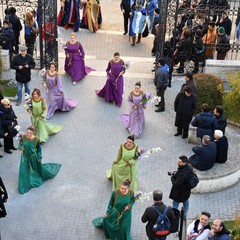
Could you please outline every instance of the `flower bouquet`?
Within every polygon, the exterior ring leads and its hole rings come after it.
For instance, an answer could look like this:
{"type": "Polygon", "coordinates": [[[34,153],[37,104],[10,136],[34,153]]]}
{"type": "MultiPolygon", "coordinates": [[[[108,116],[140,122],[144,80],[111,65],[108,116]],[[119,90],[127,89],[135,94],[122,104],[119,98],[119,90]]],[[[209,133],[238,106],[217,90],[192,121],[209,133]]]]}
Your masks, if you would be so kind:
{"type": "Polygon", "coordinates": [[[142,204],[145,200],[149,201],[151,200],[152,192],[147,193],[139,191],[135,192],[134,193],[134,200],[139,200],[142,204]]]}
{"type": "Polygon", "coordinates": [[[136,159],[141,159],[141,157],[148,158],[154,153],[158,153],[158,152],[162,151],[160,147],[156,147],[158,148],[143,149],[140,149],[142,150],[136,152],[136,156],[135,154],[136,159]]]}
{"type": "Polygon", "coordinates": [[[31,98],[29,94],[25,93],[25,102],[24,106],[28,113],[29,112],[31,115],[32,111],[32,107],[31,98]]]}
{"type": "Polygon", "coordinates": [[[66,42],[64,42],[62,38],[56,38],[56,40],[58,43],[59,41],[63,50],[66,50],[67,48],[66,42]]]}
{"type": "Polygon", "coordinates": [[[46,69],[44,68],[39,71],[39,75],[42,77],[44,77],[46,73],[46,69]]]}
{"type": "Polygon", "coordinates": [[[21,141],[22,134],[23,135],[26,133],[22,132],[18,132],[18,134],[16,136],[16,140],[21,141]]]}
{"type": "Polygon", "coordinates": [[[125,62],[127,63],[123,64],[119,75],[118,76],[115,81],[116,88],[117,90],[118,81],[119,77],[123,74],[124,74],[127,69],[130,68],[130,62],[125,62]]]}
{"type": "Polygon", "coordinates": [[[143,104],[147,104],[152,103],[151,99],[154,97],[152,93],[146,92],[148,93],[145,93],[140,103],[143,104]]]}

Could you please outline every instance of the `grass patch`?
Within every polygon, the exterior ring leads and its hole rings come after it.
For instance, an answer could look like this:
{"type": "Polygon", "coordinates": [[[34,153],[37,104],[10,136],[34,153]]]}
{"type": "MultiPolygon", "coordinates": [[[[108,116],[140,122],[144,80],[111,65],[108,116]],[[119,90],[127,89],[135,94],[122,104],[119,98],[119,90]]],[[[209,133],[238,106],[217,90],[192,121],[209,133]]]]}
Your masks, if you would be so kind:
{"type": "Polygon", "coordinates": [[[8,82],[7,80],[0,80],[0,90],[3,96],[6,97],[15,97],[17,93],[17,87],[15,86],[7,86],[8,82]]]}

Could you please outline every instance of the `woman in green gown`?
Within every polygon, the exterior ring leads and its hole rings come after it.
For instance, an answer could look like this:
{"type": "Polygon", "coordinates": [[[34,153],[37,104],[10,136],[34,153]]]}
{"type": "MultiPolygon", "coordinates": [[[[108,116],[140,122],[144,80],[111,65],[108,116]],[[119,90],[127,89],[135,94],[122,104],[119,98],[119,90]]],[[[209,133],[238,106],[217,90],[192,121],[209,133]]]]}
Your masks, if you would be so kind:
{"type": "Polygon", "coordinates": [[[29,103],[30,107],[29,106],[28,110],[31,114],[31,121],[36,130],[35,134],[40,138],[40,143],[46,142],[50,135],[58,133],[62,128],[62,126],[52,123],[46,123],[46,119],[47,111],[48,111],[45,99],[41,96],[41,93],[39,89],[35,88],[32,93],[32,96],[29,103]]]}
{"type": "Polygon", "coordinates": [[[132,190],[129,189],[131,181],[127,179],[122,182],[120,187],[113,191],[109,202],[107,210],[104,217],[97,218],[92,221],[95,226],[99,227],[104,229],[105,237],[112,240],[131,240],[131,236],[130,234],[131,230],[132,208],[135,202],[134,194],[132,190]]]}
{"type": "Polygon", "coordinates": [[[22,150],[21,159],[19,173],[18,185],[19,193],[23,194],[27,192],[32,188],[40,186],[44,181],[54,177],[58,173],[60,168],[61,168],[61,164],[56,163],[52,163],[42,164],[41,162],[42,158],[42,154],[40,142],[39,138],[33,135],[35,130],[32,126],[27,128],[26,134],[21,135],[21,139],[18,148],[21,152],[22,150]]]}
{"type": "Polygon", "coordinates": [[[108,178],[112,180],[113,184],[112,185],[112,189],[114,189],[118,188],[124,179],[130,179],[131,183],[130,188],[131,190],[136,191],[138,186],[138,161],[137,154],[140,150],[137,144],[134,143],[134,136],[128,136],[127,141],[125,144],[121,144],[119,149],[117,159],[113,162],[112,167],[112,169],[107,170],[106,173],[108,178]]]}

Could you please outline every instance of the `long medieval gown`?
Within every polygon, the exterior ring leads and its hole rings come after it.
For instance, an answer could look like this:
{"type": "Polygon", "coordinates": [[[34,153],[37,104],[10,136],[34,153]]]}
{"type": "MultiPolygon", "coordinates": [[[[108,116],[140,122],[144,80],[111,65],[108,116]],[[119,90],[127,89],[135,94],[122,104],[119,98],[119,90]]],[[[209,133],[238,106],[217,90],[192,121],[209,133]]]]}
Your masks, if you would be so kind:
{"type": "Polygon", "coordinates": [[[95,32],[101,27],[102,19],[101,9],[100,5],[99,0],[87,0],[85,4],[84,2],[83,13],[83,15],[80,27],[83,28],[88,28],[90,32],[95,32]]]}
{"type": "Polygon", "coordinates": [[[46,142],[48,139],[50,135],[58,133],[62,128],[63,127],[54,123],[46,123],[47,107],[46,102],[43,97],[38,101],[33,101],[35,100],[31,99],[32,108],[32,112],[31,121],[32,123],[35,128],[35,135],[36,135],[40,138],[40,142],[46,142]]]}
{"type": "Polygon", "coordinates": [[[112,191],[112,193],[108,206],[107,212],[107,217],[104,218],[102,217],[94,219],[92,222],[96,227],[103,228],[104,230],[105,236],[107,239],[116,240],[131,240],[131,236],[130,232],[131,232],[132,211],[132,207],[135,203],[134,194],[131,190],[125,195],[122,194],[119,189],[117,189],[112,191]],[[124,211],[124,210],[127,205],[130,207],[130,210],[124,211]]]}
{"type": "Polygon", "coordinates": [[[62,26],[66,29],[68,29],[68,27],[72,27],[75,32],[76,32],[79,30],[80,24],[80,13],[79,8],[80,0],[70,0],[64,2],[64,8],[61,8],[60,12],[59,12],[57,20],[57,24],[58,26],[62,26]]]}
{"type": "Polygon", "coordinates": [[[27,192],[32,188],[39,187],[44,181],[49,179],[55,177],[61,168],[61,164],[55,163],[50,163],[42,164],[41,162],[42,158],[42,154],[39,137],[35,137],[31,140],[28,140],[25,135],[21,135],[21,140],[19,144],[18,149],[23,151],[21,155],[21,158],[19,172],[18,184],[19,194],[23,194],[27,192]]]}
{"type": "Polygon", "coordinates": [[[98,96],[102,97],[108,102],[114,102],[120,107],[122,103],[123,87],[124,83],[123,79],[123,75],[118,75],[123,71],[123,67],[124,63],[121,59],[117,62],[112,61],[114,60],[109,61],[108,66],[106,70],[107,74],[107,80],[104,87],[100,90],[95,91],[98,96]]]}
{"type": "Polygon", "coordinates": [[[63,85],[62,85],[60,77],[57,73],[53,75],[51,75],[49,71],[47,71],[43,79],[43,83],[46,83],[46,89],[45,87],[43,93],[47,104],[48,110],[47,115],[47,119],[51,118],[56,110],[58,109],[62,111],[69,111],[77,106],[78,103],[79,102],[71,99],[66,99],[64,95],[63,85]]]}
{"type": "Polygon", "coordinates": [[[73,44],[68,41],[66,44],[66,48],[65,50],[66,54],[65,63],[65,71],[71,76],[72,80],[73,81],[77,82],[81,80],[83,78],[90,72],[95,70],[89,67],[85,66],[85,60],[84,62],[85,53],[83,48],[80,42],[77,41],[77,42],[73,44]]]}
{"type": "Polygon", "coordinates": [[[107,178],[112,179],[112,189],[114,189],[118,188],[125,179],[130,179],[131,181],[130,189],[134,191],[137,191],[138,183],[138,160],[136,156],[136,154],[139,150],[139,148],[137,144],[133,144],[135,145],[130,149],[125,148],[125,144],[121,144],[119,149],[117,158],[112,165],[112,168],[106,171],[107,177],[107,178]]]}
{"type": "Polygon", "coordinates": [[[124,126],[129,130],[130,134],[134,134],[136,138],[139,138],[142,132],[144,123],[144,109],[146,106],[146,102],[143,102],[144,95],[145,94],[141,91],[139,95],[135,95],[133,91],[132,91],[129,96],[128,99],[131,109],[129,114],[122,114],[120,115],[121,121],[122,121],[124,126]],[[135,106],[138,108],[134,109],[133,110],[133,106],[135,106]]]}

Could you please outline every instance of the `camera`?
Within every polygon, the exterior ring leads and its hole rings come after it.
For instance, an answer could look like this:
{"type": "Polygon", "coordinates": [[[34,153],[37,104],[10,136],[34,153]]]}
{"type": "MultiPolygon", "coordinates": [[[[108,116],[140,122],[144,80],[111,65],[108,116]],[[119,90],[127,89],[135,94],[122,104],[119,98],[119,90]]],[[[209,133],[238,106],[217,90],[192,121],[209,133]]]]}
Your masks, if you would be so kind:
{"type": "Polygon", "coordinates": [[[172,176],[172,173],[170,172],[166,173],[170,176],[172,176]]]}
{"type": "Polygon", "coordinates": [[[176,176],[177,171],[176,173],[176,171],[172,172],[168,172],[168,175],[172,177],[176,176]]]}

